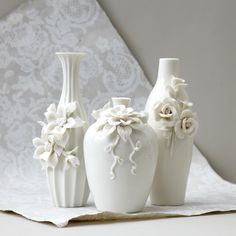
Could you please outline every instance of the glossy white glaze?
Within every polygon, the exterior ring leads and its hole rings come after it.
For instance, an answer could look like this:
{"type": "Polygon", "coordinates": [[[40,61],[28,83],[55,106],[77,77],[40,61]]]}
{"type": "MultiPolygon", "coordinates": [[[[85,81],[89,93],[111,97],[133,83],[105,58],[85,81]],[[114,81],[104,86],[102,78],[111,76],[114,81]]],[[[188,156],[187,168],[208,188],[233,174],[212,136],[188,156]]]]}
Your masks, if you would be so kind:
{"type": "Polygon", "coordinates": [[[76,155],[79,159],[79,165],[75,167],[71,166],[67,169],[63,168],[63,160],[59,159],[58,165],[54,168],[47,168],[46,171],[47,176],[51,195],[55,206],[62,207],[73,207],[84,206],[86,203],[88,198],[89,192],[86,175],[85,168],[83,150],[83,143],[84,135],[88,127],[87,116],[82,104],[80,96],[79,81],[79,68],[81,60],[85,54],[81,53],[65,53],[56,53],[60,60],[62,65],[63,75],[63,86],[60,101],[58,107],[67,105],[71,103],[76,102],[76,109],[74,113],[75,116],[79,116],[82,120],[86,122],[84,126],[72,129],[69,130],[69,139],[66,148],[70,150],[78,146],[78,148],[76,151],[76,155]]]}
{"type": "Polygon", "coordinates": [[[149,194],[156,167],[157,157],[157,141],[155,133],[152,129],[146,122],[146,118],[145,114],[135,112],[128,107],[129,99],[120,98],[122,99],[114,98],[112,107],[107,106],[99,111],[100,114],[105,112],[107,117],[112,119],[111,123],[116,122],[115,128],[108,126],[109,133],[103,134],[108,131],[104,128],[98,132],[99,124],[103,123],[103,115],[95,116],[99,119],[88,130],[85,136],[84,145],[86,169],[89,184],[97,209],[101,211],[124,212],[137,212],[142,210],[149,194]],[[140,124],[134,121],[138,116],[140,119],[140,124]],[[111,109],[113,115],[111,118],[108,109],[111,109]],[[120,129],[120,125],[124,131],[117,131],[120,129]],[[121,119],[124,123],[120,124],[121,119]],[[130,119],[133,123],[129,124],[130,119]],[[126,109],[129,109],[130,114],[126,109]]]}
{"type": "MultiPolygon", "coordinates": [[[[182,135],[181,128],[176,125],[181,122],[181,111],[185,109],[181,108],[185,106],[190,115],[194,117],[194,114],[190,112],[189,108],[192,104],[187,102],[188,98],[184,88],[186,85],[184,80],[179,79],[179,59],[175,58],[161,58],[159,64],[158,79],[147,101],[145,110],[149,113],[149,117],[148,122],[155,131],[158,138],[159,150],[157,166],[152,188],[150,196],[152,204],[161,205],[179,205],[184,204],[187,180],[192,156],[193,137],[182,135]],[[161,114],[161,117],[157,117],[156,113],[160,106],[160,104],[169,104],[164,109],[174,109],[169,114],[161,114]],[[173,89],[173,80],[178,80],[182,87],[181,88],[177,95],[173,89]],[[168,119],[163,121],[162,117],[166,117],[168,115],[168,119]],[[185,101],[186,105],[178,101],[185,101]],[[175,116],[174,110],[176,112],[176,118],[175,116]]],[[[195,133],[197,127],[197,120],[196,123],[196,127],[193,127],[195,133]]]]}

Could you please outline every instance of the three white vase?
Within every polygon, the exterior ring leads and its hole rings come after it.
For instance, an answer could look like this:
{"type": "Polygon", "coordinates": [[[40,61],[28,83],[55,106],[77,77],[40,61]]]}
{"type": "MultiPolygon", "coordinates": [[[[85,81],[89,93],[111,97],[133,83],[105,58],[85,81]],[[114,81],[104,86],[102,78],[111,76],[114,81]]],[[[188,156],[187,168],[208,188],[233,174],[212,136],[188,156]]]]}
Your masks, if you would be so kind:
{"type": "Polygon", "coordinates": [[[81,127],[73,128],[67,130],[69,138],[65,147],[68,151],[78,147],[75,151],[75,156],[79,158],[79,165],[72,166],[72,165],[65,169],[65,161],[63,158],[59,158],[57,165],[53,168],[46,168],[46,172],[51,196],[55,206],[62,207],[76,207],[83,206],[86,204],[89,194],[89,189],[88,187],[85,169],[83,149],[83,145],[84,135],[88,126],[87,116],[81,100],[79,86],[79,68],[81,60],[85,54],[81,53],[70,53],[58,52],[56,54],[61,62],[63,73],[63,87],[57,110],[64,107],[68,110],[67,105],[73,103],[77,106],[74,112],[73,110],[73,116],[81,118],[86,123],[81,127]]]}
{"type": "Polygon", "coordinates": [[[36,148],[34,157],[40,160],[42,166],[46,171],[51,196],[55,206],[62,207],[77,207],[86,205],[89,194],[89,187],[94,199],[95,204],[98,210],[125,213],[137,212],[142,210],[150,192],[151,203],[158,205],[179,205],[184,204],[185,194],[192,154],[193,140],[198,127],[196,114],[192,112],[192,105],[189,101],[185,90],[186,84],[185,80],[179,78],[179,58],[164,58],[160,59],[157,81],[146,103],[146,112],[137,112],[130,105],[131,98],[118,97],[112,99],[112,106],[109,102],[102,108],[91,113],[97,121],[88,128],[88,122],[86,113],[81,102],[79,87],[79,70],[80,62],[84,55],[83,53],[56,53],[61,63],[63,72],[63,88],[58,106],[51,104],[45,113],[47,123],[41,121],[42,128],[41,137],[34,138],[33,143],[36,148]]]}
{"type": "Polygon", "coordinates": [[[180,205],[184,204],[186,188],[191,160],[193,144],[193,137],[196,132],[198,124],[196,120],[195,114],[191,112],[192,103],[188,102],[188,97],[185,89],[186,85],[185,81],[179,78],[179,59],[175,58],[161,58],[159,62],[159,68],[157,81],[147,101],[145,110],[149,113],[149,118],[148,122],[155,131],[158,138],[159,149],[157,167],[150,195],[152,204],[161,205],[180,205]]]}
{"type": "Polygon", "coordinates": [[[97,209],[101,211],[107,211],[123,213],[126,212],[137,212],[142,210],[145,204],[150,191],[155,171],[157,160],[157,141],[155,133],[147,123],[147,117],[145,113],[140,113],[135,111],[129,106],[130,98],[113,98],[113,107],[108,104],[101,109],[92,113],[97,120],[94,124],[90,126],[86,133],[84,141],[84,150],[86,169],[89,186],[97,209]]]}

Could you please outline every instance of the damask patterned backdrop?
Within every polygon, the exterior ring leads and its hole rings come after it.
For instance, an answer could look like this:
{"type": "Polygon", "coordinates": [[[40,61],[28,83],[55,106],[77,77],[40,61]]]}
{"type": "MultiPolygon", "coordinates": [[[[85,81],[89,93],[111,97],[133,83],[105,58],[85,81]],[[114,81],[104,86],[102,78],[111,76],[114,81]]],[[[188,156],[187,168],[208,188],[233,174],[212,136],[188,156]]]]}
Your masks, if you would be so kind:
{"type": "Polygon", "coordinates": [[[62,85],[62,73],[61,66],[55,55],[56,51],[82,51],[88,54],[81,66],[80,77],[80,86],[84,104],[89,114],[92,110],[105,104],[111,96],[130,96],[134,98],[134,104],[138,109],[142,109],[147,95],[150,91],[150,87],[141,69],[95,0],[34,0],[26,2],[4,20],[0,21],[0,77],[1,81],[0,94],[0,125],[1,129],[0,142],[0,175],[1,179],[11,177],[35,176],[38,171],[38,163],[32,159],[32,138],[39,134],[39,127],[35,121],[43,119],[43,113],[48,105],[53,102],[58,102],[62,85]]]}

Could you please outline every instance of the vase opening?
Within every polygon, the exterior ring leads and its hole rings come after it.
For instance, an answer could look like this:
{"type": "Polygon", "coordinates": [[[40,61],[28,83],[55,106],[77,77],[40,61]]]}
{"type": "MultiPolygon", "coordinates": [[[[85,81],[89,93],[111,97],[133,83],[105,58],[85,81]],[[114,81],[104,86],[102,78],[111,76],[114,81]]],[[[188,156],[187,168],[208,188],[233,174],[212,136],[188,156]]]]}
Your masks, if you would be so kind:
{"type": "Polygon", "coordinates": [[[130,106],[131,98],[125,97],[112,97],[113,106],[122,105],[124,105],[126,107],[130,106]]]}
{"type": "Polygon", "coordinates": [[[69,55],[82,56],[86,56],[87,54],[83,52],[57,52],[54,54],[59,55],[69,55]]]}
{"type": "Polygon", "coordinates": [[[179,71],[179,59],[177,58],[160,58],[159,61],[159,67],[158,74],[158,78],[166,80],[169,80],[172,76],[179,77],[180,72],[179,71]]]}
{"type": "Polygon", "coordinates": [[[179,58],[160,58],[159,61],[179,61],[179,58]]]}

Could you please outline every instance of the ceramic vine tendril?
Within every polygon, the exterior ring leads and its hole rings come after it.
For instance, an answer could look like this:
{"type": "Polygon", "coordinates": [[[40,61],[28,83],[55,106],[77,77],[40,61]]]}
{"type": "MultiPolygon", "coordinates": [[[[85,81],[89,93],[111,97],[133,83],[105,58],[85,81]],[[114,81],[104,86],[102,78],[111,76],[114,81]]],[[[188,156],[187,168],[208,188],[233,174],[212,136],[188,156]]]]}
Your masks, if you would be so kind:
{"type": "Polygon", "coordinates": [[[136,174],[137,163],[135,162],[134,157],[135,153],[139,151],[141,147],[141,143],[138,139],[135,143],[131,137],[133,130],[140,130],[140,125],[147,121],[147,116],[144,112],[139,113],[134,111],[134,109],[130,107],[126,107],[125,105],[117,105],[113,107],[110,106],[110,102],[103,107],[103,108],[93,112],[94,118],[98,120],[97,123],[97,130],[100,135],[106,136],[110,136],[116,132],[116,135],[112,142],[107,145],[104,150],[110,153],[114,160],[110,170],[111,179],[114,179],[116,177],[115,172],[117,165],[122,165],[124,161],[124,158],[119,156],[116,152],[116,148],[119,144],[121,140],[129,144],[132,150],[130,154],[128,154],[128,159],[131,164],[131,174],[134,175],[136,174]]]}
{"type": "Polygon", "coordinates": [[[130,105],[130,98],[112,98],[112,107],[109,102],[102,108],[91,113],[97,121],[90,126],[85,135],[84,143],[85,163],[89,186],[95,202],[96,208],[103,211],[124,212],[136,212],[142,209],[148,196],[154,175],[157,159],[158,148],[157,137],[153,129],[147,123],[147,113],[135,111],[130,105]]]}

